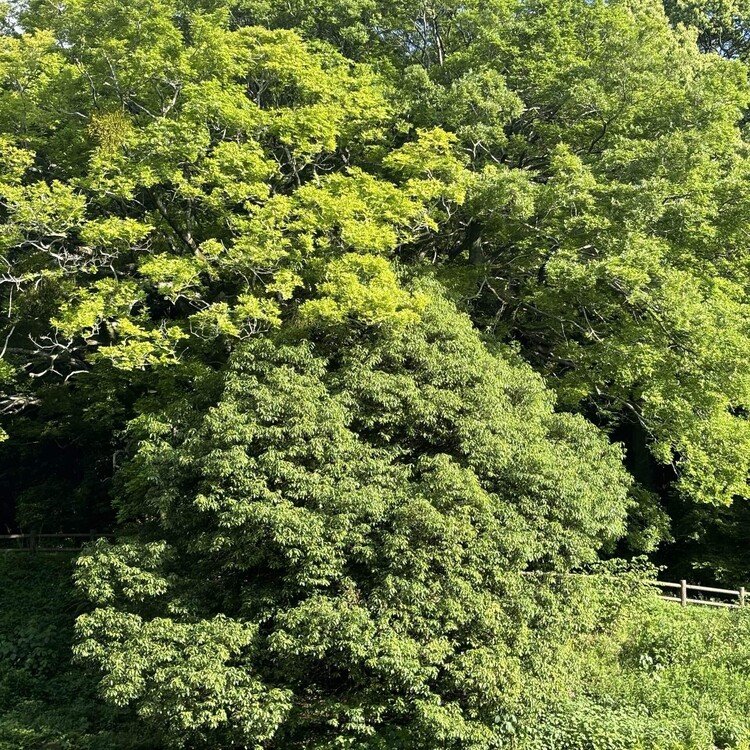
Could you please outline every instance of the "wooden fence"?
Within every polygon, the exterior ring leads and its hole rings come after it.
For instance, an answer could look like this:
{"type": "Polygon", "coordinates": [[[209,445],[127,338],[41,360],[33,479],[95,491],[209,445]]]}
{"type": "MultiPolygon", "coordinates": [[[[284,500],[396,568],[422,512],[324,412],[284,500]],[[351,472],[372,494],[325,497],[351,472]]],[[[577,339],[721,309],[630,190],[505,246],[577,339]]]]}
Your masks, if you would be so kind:
{"type": "Polygon", "coordinates": [[[666,601],[677,603],[684,607],[690,604],[728,608],[744,608],[747,599],[745,587],[741,587],[737,590],[726,589],[687,584],[684,579],[679,582],[651,581],[650,583],[663,589],[679,590],[679,596],[670,596],[662,594],[660,598],[666,601]],[[689,598],[689,592],[696,592],[700,595],[707,594],[713,598],[689,598]],[[732,597],[737,602],[718,601],[714,600],[717,595],[723,597],[732,597]]]}
{"type": "Polygon", "coordinates": [[[20,551],[33,552],[57,552],[78,551],[85,542],[107,535],[92,531],[87,533],[10,534],[0,535],[0,552],[16,552],[20,551]]]}
{"type": "MultiPolygon", "coordinates": [[[[699,605],[726,608],[743,608],[749,603],[745,587],[734,590],[688,584],[685,579],[678,582],[671,582],[656,580],[648,580],[643,582],[661,589],[679,590],[679,595],[673,596],[661,594],[660,598],[665,601],[677,603],[682,606],[699,605]],[[731,597],[734,601],[715,601],[717,595],[724,598],[731,597]],[[689,596],[692,592],[697,592],[699,598],[689,596]],[[702,595],[710,595],[711,598],[706,598],[702,595]]],[[[111,535],[91,531],[87,533],[14,534],[0,535],[0,552],[72,552],[79,551],[84,543],[102,537],[111,537],[111,535]]],[[[574,573],[547,573],[531,571],[522,571],[522,574],[532,576],[579,576],[588,574],[574,573]]]]}
{"type": "MultiPolygon", "coordinates": [[[[662,593],[659,597],[665,601],[676,603],[682,606],[697,605],[735,609],[744,608],[746,604],[750,604],[745,587],[734,590],[689,584],[684,580],[673,582],[648,579],[641,582],[662,589],[679,590],[679,596],[669,596],[662,593]],[[730,597],[736,601],[716,601],[716,597],[730,597]],[[690,592],[697,592],[699,598],[689,596],[690,592]],[[709,598],[702,595],[709,595],[709,598]]],[[[601,576],[615,581],[618,577],[611,574],[598,574],[527,571],[522,571],[521,575],[536,577],[564,577],[601,576]]]]}

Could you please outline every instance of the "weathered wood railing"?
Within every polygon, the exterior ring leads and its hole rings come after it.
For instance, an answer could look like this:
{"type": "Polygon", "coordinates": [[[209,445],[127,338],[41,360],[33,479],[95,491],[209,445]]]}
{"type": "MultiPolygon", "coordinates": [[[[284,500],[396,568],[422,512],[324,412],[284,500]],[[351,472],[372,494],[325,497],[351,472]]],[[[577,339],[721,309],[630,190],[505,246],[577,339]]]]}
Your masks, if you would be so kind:
{"type": "Polygon", "coordinates": [[[679,596],[669,596],[662,594],[661,598],[666,601],[678,603],[683,606],[690,604],[729,608],[741,608],[746,605],[747,595],[745,587],[741,587],[737,590],[726,589],[688,584],[684,579],[679,582],[652,581],[651,584],[662,588],[679,590],[679,596]],[[703,594],[716,595],[735,598],[738,603],[723,601],[715,601],[711,599],[699,598],[690,598],[688,593],[693,591],[703,594]]]}
{"type": "MultiPolygon", "coordinates": [[[[679,596],[660,595],[661,600],[677,603],[682,606],[697,605],[736,609],[743,608],[750,603],[747,596],[747,591],[745,586],[735,590],[688,584],[685,579],[678,582],[672,582],[650,579],[646,579],[641,583],[663,589],[679,589],[679,596]],[[703,594],[713,595],[713,598],[691,598],[688,593],[694,591],[703,594]],[[733,597],[737,602],[715,601],[716,595],[724,597],[733,597]]],[[[522,575],[531,576],[575,577],[586,576],[595,576],[599,574],[552,572],[522,571],[522,575]]],[[[607,579],[616,579],[617,577],[610,574],[604,574],[607,579]]]]}
{"type": "Polygon", "coordinates": [[[0,552],[30,551],[35,552],[55,552],[76,551],[80,549],[83,543],[106,535],[92,531],[88,533],[52,533],[12,534],[0,535],[0,552]]]}

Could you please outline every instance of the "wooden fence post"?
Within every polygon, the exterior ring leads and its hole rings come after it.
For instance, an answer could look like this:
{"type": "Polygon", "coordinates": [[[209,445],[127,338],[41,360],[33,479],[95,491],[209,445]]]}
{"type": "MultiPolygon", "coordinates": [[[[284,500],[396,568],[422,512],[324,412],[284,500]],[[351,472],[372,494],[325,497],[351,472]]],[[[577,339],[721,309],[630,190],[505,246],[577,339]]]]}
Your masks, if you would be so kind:
{"type": "Polygon", "coordinates": [[[744,607],[745,606],[746,594],[746,590],[744,586],[739,588],[739,597],[740,607],[744,607]]]}
{"type": "Polygon", "coordinates": [[[680,600],[683,607],[687,606],[687,585],[686,580],[682,579],[680,582],[680,600]]]}

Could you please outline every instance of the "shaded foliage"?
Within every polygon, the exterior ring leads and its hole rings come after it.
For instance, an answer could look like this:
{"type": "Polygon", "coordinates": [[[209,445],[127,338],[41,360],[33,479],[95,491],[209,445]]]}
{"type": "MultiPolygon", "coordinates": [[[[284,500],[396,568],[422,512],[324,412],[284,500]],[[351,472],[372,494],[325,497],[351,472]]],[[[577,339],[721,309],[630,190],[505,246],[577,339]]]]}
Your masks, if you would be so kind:
{"type": "Polygon", "coordinates": [[[163,413],[145,415],[132,426],[140,448],[122,476],[120,520],[138,531],[138,538],[113,545],[101,541],[79,560],[78,583],[99,608],[80,619],[78,654],[103,668],[105,695],[118,704],[134,704],[143,717],[156,720],[173,740],[231,743],[266,738],[278,747],[331,747],[344,742],[367,746],[431,747],[442,736],[441,746],[484,747],[496,742],[496,717],[513,710],[513,694],[519,691],[525,653],[533,650],[544,615],[539,603],[517,594],[518,578],[508,575],[527,566],[559,568],[595,560],[598,545],[621,534],[628,491],[618,452],[581,419],[552,413],[550,396],[529,369],[487,352],[468,321],[445,302],[433,302],[424,310],[422,322],[380,339],[351,337],[327,359],[306,343],[254,342],[235,352],[217,403],[201,415],[191,394],[163,413]],[[183,645],[198,640],[203,646],[194,654],[183,645]],[[175,680],[186,688],[174,693],[175,680]]]}

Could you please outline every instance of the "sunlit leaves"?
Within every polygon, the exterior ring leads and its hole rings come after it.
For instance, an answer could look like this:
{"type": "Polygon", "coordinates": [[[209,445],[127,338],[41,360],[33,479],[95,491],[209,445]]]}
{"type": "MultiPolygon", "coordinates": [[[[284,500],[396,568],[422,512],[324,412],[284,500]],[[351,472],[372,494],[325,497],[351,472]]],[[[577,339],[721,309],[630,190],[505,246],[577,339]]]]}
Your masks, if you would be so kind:
{"type": "Polygon", "coordinates": [[[375,256],[350,253],[328,264],[323,273],[323,280],[318,288],[319,298],[303,303],[300,309],[300,315],[304,324],[354,325],[358,324],[374,326],[386,325],[399,326],[418,321],[420,312],[427,302],[423,295],[414,295],[402,288],[396,275],[386,260],[375,256]]]}

